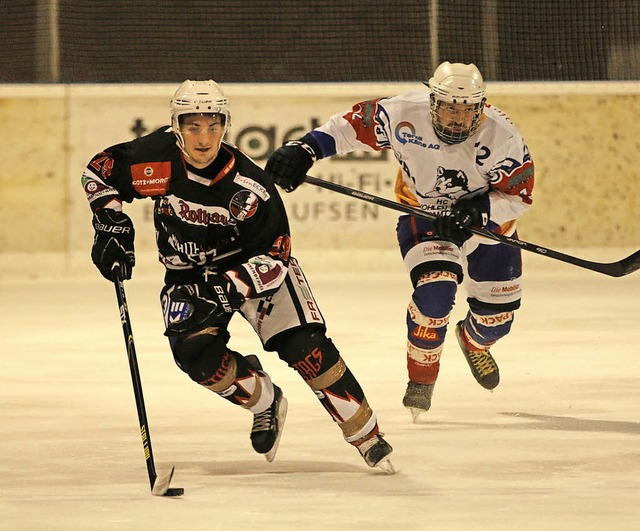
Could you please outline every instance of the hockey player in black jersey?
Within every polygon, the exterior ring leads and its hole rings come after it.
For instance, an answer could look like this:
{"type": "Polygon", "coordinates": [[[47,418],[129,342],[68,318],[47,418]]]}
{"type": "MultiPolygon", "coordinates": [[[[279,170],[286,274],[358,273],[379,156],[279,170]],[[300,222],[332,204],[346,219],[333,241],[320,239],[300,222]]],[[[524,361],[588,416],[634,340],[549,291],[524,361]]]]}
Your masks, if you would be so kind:
{"type": "Polygon", "coordinates": [[[298,262],[292,255],[288,222],[284,206],[271,179],[257,165],[235,147],[222,141],[232,119],[227,98],[215,81],[186,81],[180,85],[171,101],[171,124],[139,139],[115,145],[92,157],[81,179],[93,214],[95,234],[91,257],[104,277],[130,279],[135,264],[133,223],[123,210],[123,203],[150,197],[154,202],[154,220],[159,258],[166,270],[161,300],[167,335],[175,362],[192,380],[255,415],[250,438],[254,449],[269,461],[274,459],[286,417],[287,401],[278,385],[274,385],[255,355],[245,356],[229,348],[228,322],[238,312],[252,325],[266,351],[274,351],[304,379],[341,429],[345,440],[356,447],[368,465],[392,473],[391,447],[379,433],[377,419],[360,386],[326,332],[326,324],[298,262]]]}

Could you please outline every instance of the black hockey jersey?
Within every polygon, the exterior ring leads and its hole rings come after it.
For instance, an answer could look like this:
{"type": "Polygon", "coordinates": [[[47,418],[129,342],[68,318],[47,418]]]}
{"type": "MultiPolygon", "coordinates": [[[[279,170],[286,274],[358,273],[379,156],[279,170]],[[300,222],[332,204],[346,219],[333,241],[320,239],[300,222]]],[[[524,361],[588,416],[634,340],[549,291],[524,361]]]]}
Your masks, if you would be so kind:
{"type": "Polygon", "coordinates": [[[166,283],[181,284],[200,281],[205,271],[226,273],[241,294],[248,298],[268,295],[277,289],[286,277],[290,253],[290,239],[288,222],[283,203],[271,179],[252,161],[235,147],[223,142],[217,157],[206,170],[198,170],[187,165],[170,128],[166,127],[138,139],[113,146],[93,157],[84,171],[82,181],[92,211],[104,208],[122,209],[122,203],[149,197],[154,200],[154,221],[159,258],[166,268],[166,283]]]}

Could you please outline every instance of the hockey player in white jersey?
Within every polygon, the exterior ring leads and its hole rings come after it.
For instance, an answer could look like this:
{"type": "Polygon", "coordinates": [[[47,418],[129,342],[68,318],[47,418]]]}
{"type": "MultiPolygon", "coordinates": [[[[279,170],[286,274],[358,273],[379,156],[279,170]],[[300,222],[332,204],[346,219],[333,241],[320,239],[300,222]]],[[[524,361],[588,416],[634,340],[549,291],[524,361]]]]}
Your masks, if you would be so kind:
{"type": "Polygon", "coordinates": [[[466,317],[455,325],[455,334],[473,375],[481,386],[492,391],[499,383],[499,369],[489,349],[510,331],[516,310],[520,307],[522,264],[520,249],[472,235],[466,228],[477,227],[516,237],[516,220],[531,207],[534,178],[534,166],[524,139],[504,112],[486,103],[484,81],[476,65],[444,62],[435,71],[427,85],[429,89],[360,102],[347,111],[334,115],[326,123],[276,150],[267,163],[266,170],[278,185],[290,193],[304,181],[306,173],[316,160],[357,150],[392,150],[400,166],[395,187],[397,201],[439,216],[435,222],[409,215],[401,215],[396,228],[399,246],[414,289],[406,313],[408,385],[402,404],[411,410],[414,422],[430,408],[445,338],[458,287],[464,280],[468,306],[466,317]]]}

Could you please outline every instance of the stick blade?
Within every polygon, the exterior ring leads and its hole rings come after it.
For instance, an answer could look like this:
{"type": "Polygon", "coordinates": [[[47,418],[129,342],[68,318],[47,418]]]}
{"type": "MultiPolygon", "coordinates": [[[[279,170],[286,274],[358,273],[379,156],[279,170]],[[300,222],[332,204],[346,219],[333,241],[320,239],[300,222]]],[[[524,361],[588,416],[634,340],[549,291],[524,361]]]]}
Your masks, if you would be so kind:
{"type": "Polygon", "coordinates": [[[164,476],[157,476],[154,482],[152,490],[152,495],[157,496],[168,496],[170,497],[181,496],[185,493],[183,488],[169,488],[172,477],[174,473],[175,467],[172,467],[170,473],[164,476]]]}
{"type": "Polygon", "coordinates": [[[617,276],[622,276],[627,275],[636,271],[640,268],[640,250],[636,251],[636,252],[620,261],[620,269],[621,274],[617,276]]]}

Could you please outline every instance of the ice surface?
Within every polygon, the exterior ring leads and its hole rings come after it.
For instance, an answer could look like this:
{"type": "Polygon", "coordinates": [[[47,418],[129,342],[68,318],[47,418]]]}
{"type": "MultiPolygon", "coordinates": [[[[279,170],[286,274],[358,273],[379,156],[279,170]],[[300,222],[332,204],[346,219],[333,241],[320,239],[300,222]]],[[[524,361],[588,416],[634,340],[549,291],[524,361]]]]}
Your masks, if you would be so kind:
{"type": "MultiPolygon", "coordinates": [[[[303,253],[298,254],[329,326],[329,333],[365,390],[394,451],[395,476],[388,476],[366,467],[356,449],[350,447],[303,381],[273,354],[263,354],[249,327],[238,317],[232,324],[232,347],[244,353],[256,353],[289,400],[289,415],[276,460],[270,464],[252,450],[249,437],[252,416],[193,383],[174,365],[162,329],[158,297],[162,272],[143,263],[126,286],[157,469],[162,474],[176,466],[172,487],[185,487],[184,498],[158,498],[150,493],[126,355],[113,287],[87,264],[66,275],[47,273],[46,263],[30,274],[1,276],[0,455],[0,530],[179,530],[208,529],[281,530],[423,530],[628,530],[640,528],[640,331],[640,272],[618,280],[539,257],[527,257],[526,294],[511,334],[493,349],[503,380],[493,393],[475,383],[451,333],[447,338],[441,372],[426,423],[414,424],[401,403],[406,383],[404,314],[411,287],[396,253],[303,253]]],[[[611,250],[588,258],[607,262],[625,256],[611,250]]],[[[460,291],[452,322],[465,312],[465,294],[460,291]]]]}

